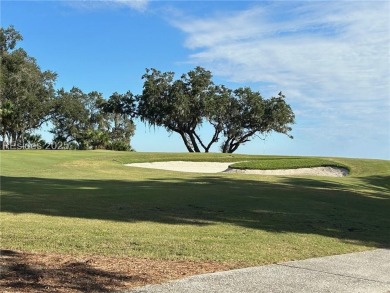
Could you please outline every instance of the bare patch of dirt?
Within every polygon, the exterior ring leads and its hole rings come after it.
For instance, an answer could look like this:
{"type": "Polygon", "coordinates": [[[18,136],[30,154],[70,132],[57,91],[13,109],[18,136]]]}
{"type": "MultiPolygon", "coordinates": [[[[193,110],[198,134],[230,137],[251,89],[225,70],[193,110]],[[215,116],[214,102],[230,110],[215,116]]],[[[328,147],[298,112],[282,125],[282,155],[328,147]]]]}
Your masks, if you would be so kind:
{"type": "Polygon", "coordinates": [[[0,292],[36,293],[41,292],[59,292],[63,293],[76,292],[113,292],[127,290],[132,288],[149,284],[154,284],[198,274],[227,270],[233,268],[231,265],[214,262],[181,261],[169,260],[157,260],[138,258],[122,258],[98,256],[74,256],[62,254],[31,253],[9,250],[1,250],[0,265],[0,292]]]}

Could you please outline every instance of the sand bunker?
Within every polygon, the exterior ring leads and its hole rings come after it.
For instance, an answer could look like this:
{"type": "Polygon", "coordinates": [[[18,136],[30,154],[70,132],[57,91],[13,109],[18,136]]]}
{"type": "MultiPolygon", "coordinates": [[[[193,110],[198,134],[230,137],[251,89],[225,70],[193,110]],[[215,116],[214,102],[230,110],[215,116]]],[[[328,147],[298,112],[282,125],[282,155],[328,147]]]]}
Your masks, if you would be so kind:
{"type": "Polygon", "coordinates": [[[220,163],[222,162],[199,162],[177,161],[170,161],[168,162],[162,162],[140,163],[126,164],[126,166],[135,167],[156,169],[182,172],[205,173],[219,173],[223,172],[230,173],[256,174],[263,175],[279,175],[283,176],[300,175],[320,176],[341,177],[348,175],[348,170],[343,168],[333,167],[319,167],[309,168],[289,169],[267,170],[242,170],[229,168],[228,166],[236,162],[220,163]]]}
{"type": "Polygon", "coordinates": [[[230,165],[235,162],[226,163],[216,162],[200,162],[178,161],[170,161],[168,162],[162,162],[140,163],[126,164],[126,166],[135,167],[148,168],[166,170],[184,172],[207,173],[218,173],[228,171],[230,165]]]}
{"type": "Polygon", "coordinates": [[[299,175],[323,176],[338,177],[348,176],[348,170],[343,168],[336,167],[332,167],[317,167],[309,168],[287,169],[265,170],[248,170],[230,169],[225,172],[234,173],[254,174],[265,175],[280,175],[284,176],[299,175]]]}

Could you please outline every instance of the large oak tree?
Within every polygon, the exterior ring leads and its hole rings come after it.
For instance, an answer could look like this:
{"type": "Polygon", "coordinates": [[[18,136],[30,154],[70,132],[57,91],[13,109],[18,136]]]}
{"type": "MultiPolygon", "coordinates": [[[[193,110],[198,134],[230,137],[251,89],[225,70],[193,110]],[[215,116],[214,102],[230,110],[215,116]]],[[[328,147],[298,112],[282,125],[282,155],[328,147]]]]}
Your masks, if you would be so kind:
{"type": "Polygon", "coordinates": [[[240,145],[250,141],[256,136],[263,136],[273,131],[284,134],[292,138],[289,133],[291,129],[290,125],[294,123],[295,116],[290,106],[285,101],[285,96],[280,92],[277,97],[273,97],[269,99],[264,99],[259,92],[253,92],[249,87],[237,89],[231,92],[228,103],[225,104],[224,116],[220,115],[221,124],[224,140],[221,146],[222,153],[232,153],[236,151],[240,145]]]}
{"type": "Polygon", "coordinates": [[[22,36],[11,26],[5,29],[0,27],[0,47],[1,69],[0,92],[0,130],[3,142],[1,147],[4,149],[5,145],[20,144],[24,143],[24,134],[38,128],[49,119],[53,109],[55,73],[51,71],[42,71],[37,64],[35,59],[30,56],[21,48],[16,48],[17,42],[22,40],[22,36]]]}
{"type": "Polygon", "coordinates": [[[120,94],[116,92],[111,95],[108,100],[103,102],[100,107],[105,115],[107,123],[107,134],[109,139],[106,148],[117,150],[132,150],[130,143],[131,138],[134,134],[135,130],[135,126],[133,119],[135,116],[136,100],[133,94],[129,91],[124,94],[120,94]]]}
{"type": "Polygon", "coordinates": [[[202,139],[197,131],[204,118],[205,100],[209,97],[214,94],[215,87],[211,79],[212,77],[211,72],[197,66],[194,70],[182,75],[180,79],[174,80],[174,72],[162,72],[155,69],[147,69],[146,74],[143,75],[144,83],[142,95],[138,96],[138,114],[142,121],[148,122],[151,126],[163,126],[167,131],[178,133],[181,137],[186,147],[189,152],[200,152],[202,147],[207,153],[211,145],[203,143],[202,139]]]}
{"type": "Polygon", "coordinates": [[[60,142],[73,143],[77,145],[78,149],[91,149],[131,150],[130,140],[133,135],[135,130],[135,126],[132,119],[135,111],[135,99],[130,91],[125,94],[114,93],[106,101],[101,94],[95,91],[89,93],[85,93],[78,88],[74,87],[68,92],[63,89],[59,90],[56,96],[56,105],[52,120],[53,126],[51,131],[54,135],[54,140],[60,142]]]}
{"type": "Polygon", "coordinates": [[[144,83],[142,95],[138,96],[138,114],[141,120],[155,126],[161,126],[170,132],[174,132],[179,134],[189,152],[209,151],[212,145],[222,139],[221,151],[225,153],[234,153],[239,146],[251,140],[256,136],[265,135],[273,131],[285,134],[292,138],[289,134],[291,130],[290,125],[294,123],[295,116],[291,108],[285,101],[284,95],[280,92],[276,98],[264,99],[259,92],[252,91],[249,87],[232,90],[222,85],[215,85],[212,80],[211,72],[201,67],[197,67],[187,73],[182,75],[180,79],[174,80],[174,72],[162,72],[155,69],[148,69],[143,77],[144,83]],[[214,130],[211,137],[206,144],[199,134],[199,128],[207,121],[212,125],[214,130]]]}

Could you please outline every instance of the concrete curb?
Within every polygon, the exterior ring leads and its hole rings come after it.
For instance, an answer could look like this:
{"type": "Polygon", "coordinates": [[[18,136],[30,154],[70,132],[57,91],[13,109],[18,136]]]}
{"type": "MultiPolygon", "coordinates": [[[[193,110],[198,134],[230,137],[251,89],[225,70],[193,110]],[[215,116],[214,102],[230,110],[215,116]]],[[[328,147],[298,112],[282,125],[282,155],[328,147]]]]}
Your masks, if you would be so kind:
{"type": "Polygon", "coordinates": [[[253,293],[270,292],[281,293],[300,292],[321,293],[325,292],[372,293],[390,293],[390,250],[384,249],[317,258],[256,267],[248,268],[195,276],[159,285],[150,285],[137,288],[126,292],[131,293],[169,293],[173,292],[182,293],[208,292],[213,293],[253,293]]]}

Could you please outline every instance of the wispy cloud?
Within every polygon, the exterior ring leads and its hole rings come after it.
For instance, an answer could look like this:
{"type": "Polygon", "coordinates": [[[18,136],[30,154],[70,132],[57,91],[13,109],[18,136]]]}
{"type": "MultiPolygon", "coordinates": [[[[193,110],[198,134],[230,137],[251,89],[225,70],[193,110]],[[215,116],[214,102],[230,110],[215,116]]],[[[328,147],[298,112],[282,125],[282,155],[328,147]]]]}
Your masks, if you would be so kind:
{"type": "Polygon", "coordinates": [[[390,122],[390,77],[390,27],[389,2],[340,2],[275,2],[271,5],[258,5],[246,10],[214,15],[202,18],[191,16],[177,19],[171,23],[186,34],[185,46],[195,52],[188,57],[192,63],[202,65],[212,70],[216,75],[223,76],[233,82],[245,83],[252,82],[262,85],[261,91],[267,95],[283,90],[300,115],[297,120],[302,122],[295,128],[308,129],[329,137],[337,140],[347,136],[357,142],[365,132],[366,138],[374,140],[381,136],[385,143],[385,147],[389,148],[390,122]],[[311,123],[318,126],[315,131],[310,127],[311,123]]]}
{"type": "Polygon", "coordinates": [[[90,9],[115,8],[127,7],[140,11],[144,11],[147,7],[149,0],[93,0],[65,0],[63,2],[70,6],[80,9],[90,9]]]}

